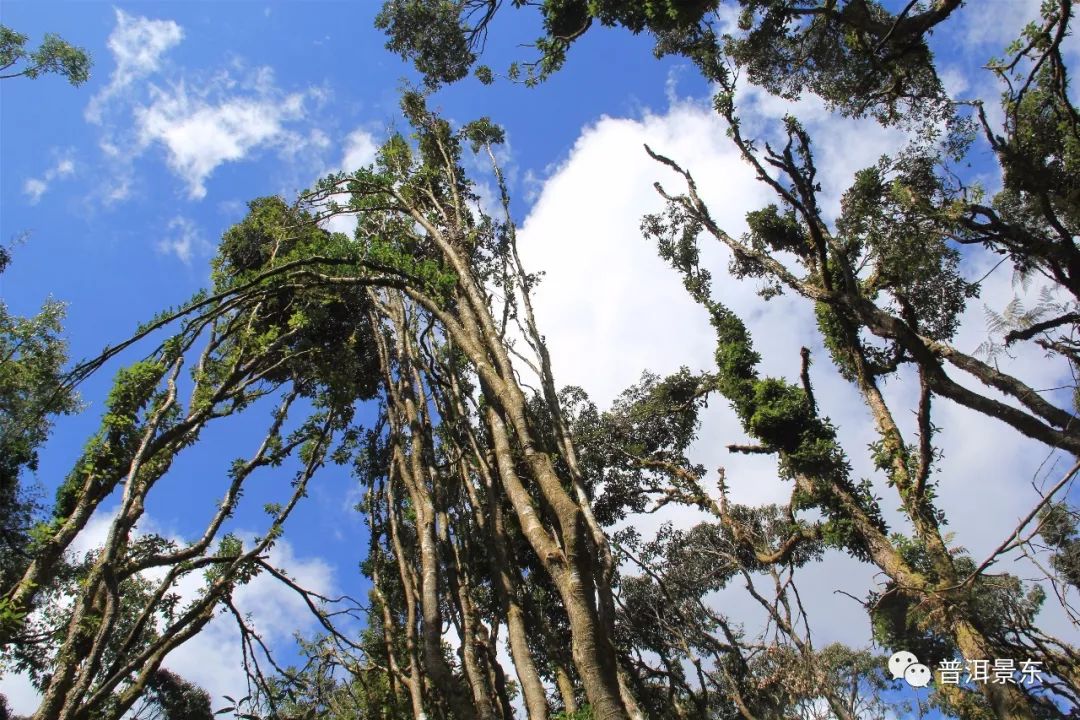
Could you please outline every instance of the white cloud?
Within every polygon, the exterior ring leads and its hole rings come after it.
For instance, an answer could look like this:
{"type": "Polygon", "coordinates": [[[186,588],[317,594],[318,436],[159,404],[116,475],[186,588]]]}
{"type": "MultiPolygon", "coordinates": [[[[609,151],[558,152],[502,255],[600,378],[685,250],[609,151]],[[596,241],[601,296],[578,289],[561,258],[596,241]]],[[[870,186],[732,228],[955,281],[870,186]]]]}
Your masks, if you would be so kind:
{"type": "MultiPolygon", "coordinates": [[[[214,697],[214,709],[222,706],[224,694],[238,698],[246,695],[246,679],[244,675],[239,633],[233,616],[224,612],[213,619],[199,634],[167,655],[164,666],[205,689],[214,697]]],[[[294,633],[312,632],[315,628],[315,620],[300,596],[268,574],[262,573],[249,583],[238,588],[233,595],[234,603],[242,615],[250,615],[250,623],[270,647],[279,649],[290,642],[294,633]]],[[[298,558],[288,541],[280,540],[269,553],[268,562],[284,572],[302,587],[329,596],[334,595],[335,585],[332,568],[319,558],[298,558]]],[[[250,543],[251,534],[245,538],[250,543]]]]}
{"type": "Polygon", "coordinates": [[[48,189],[54,180],[70,178],[75,174],[75,163],[68,152],[59,156],[55,164],[48,168],[40,178],[29,178],[24,182],[23,191],[31,204],[36,204],[48,189]]]}
{"type": "MultiPolygon", "coordinates": [[[[942,59],[942,80],[951,97],[983,101],[990,125],[997,132],[1003,132],[1004,117],[999,99],[1006,86],[985,66],[992,58],[1003,58],[1007,47],[1014,41],[1020,39],[1021,30],[1030,23],[1041,24],[1040,0],[990,0],[981,11],[964,10],[955,13],[929,39],[932,50],[942,59]],[[977,70],[962,72],[949,64],[960,60],[961,56],[968,61],[973,61],[977,70]]],[[[1080,59],[1080,36],[1071,31],[1063,40],[1060,47],[1068,63],[1080,59]]],[[[1070,93],[1075,101],[1075,87],[1070,87],[1070,93]]],[[[1026,73],[1023,63],[1018,70],[1026,73]]]]}
{"type": "MultiPolygon", "coordinates": [[[[5,695],[12,710],[19,715],[31,716],[36,710],[40,702],[41,695],[31,682],[28,673],[7,672],[0,674],[0,694],[5,695]]],[[[100,547],[104,544],[116,514],[116,508],[108,510],[100,510],[93,514],[81,532],[75,537],[66,554],[69,559],[74,562],[81,561],[87,553],[100,547]]]]}
{"type": "Polygon", "coordinates": [[[189,265],[195,251],[206,252],[211,246],[202,237],[196,224],[190,219],[178,216],[169,222],[167,235],[158,241],[157,247],[160,252],[174,255],[184,263],[189,265]]]}
{"type": "Polygon", "coordinates": [[[15,715],[29,716],[36,710],[40,701],[40,694],[32,684],[29,677],[26,673],[19,673],[9,672],[0,674],[0,693],[7,699],[10,709],[15,715]]]}
{"type": "Polygon", "coordinates": [[[378,146],[373,135],[362,128],[358,128],[350,133],[346,138],[344,151],[340,169],[345,172],[352,172],[372,163],[376,156],[378,146]]]}
{"type": "Polygon", "coordinates": [[[162,148],[168,168],[185,183],[189,199],[198,200],[206,196],[208,179],[222,164],[246,160],[263,149],[274,148],[287,169],[296,164],[309,165],[329,147],[329,138],[318,128],[297,129],[295,125],[307,117],[312,102],[317,109],[330,97],[327,88],[318,86],[288,93],[277,86],[273,70],[268,67],[249,68],[241,58],[232,58],[224,68],[198,71],[165,60],[165,54],[185,37],[183,29],[174,22],[133,16],[117,10],[117,23],[108,43],[116,64],[108,85],[92,98],[86,110],[86,120],[102,127],[99,145],[111,177],[100,184],[99,196],[107,205],[127,198],[142,186],[135,181],[134,161],[152,148],[162,148]]]}
{"type": "Polygon", "coordinates": [[[307,140],[307,144],[313,147],[321,150],[329,148],[331,144],[330,139],[322,129],[314,128],[309,134],[307,140]]]}
{"type": "MultiPolygon", "coordinates": [[[[673,193],[682,191],[678,176],[646,155],[643,144],[681,163],[692,171],[723,226],[735,234],[745,229],[744,212],[765,205],[771,198],[727,139],[718,117],[706,107],[682,102],[663,115],[650,114],[640,119],[605,118],[583,130],[567,161],[552,174],[520,231],[520,249],[528,268],[548,273],[537,290],[537,302],[543,313],[542,330],[547,334],[559,383],[585,386],[600,405],[606,405],[623,389],[637,380],[644,368],[664,374],[686,364],[697,370],[711,367],[714,336],[706,313],[689,298],[677,274],[657,255],[656,248],[641,236],[641,215],[662,209],[663,202],[651,185],[657,179],[673,193]]],[[[721,294],[731,288],[738,310],[753,310],[786,325],[796,325],[784,299],[762,307],[754,295],[719,276],[716,283],[721,294]]],[[[727,254],[708,241],[702,245],[708,266],[724,268],[727,254]]],[[[808,329],[794,327],[796,337],[809,336],[808,329]]]]}
{"type": "Polygon", "coordinates": [[[1000,52],[1016,38],[1017,30],[1038,16],[1039,0],[1010,0],[996,3],[993,12],[970,12],[960,13],[965,22],[963,29],[963,40],[969,48],[983,48],[988,47],[995,52],[1000,52]]]}
{"type": "Polygon", "coordinates": [[[124,200],[130,196],[131,192],[131,179],[120,177],[106,191],[104,198],[106,204],[111,205],[124,200]]]}
{"type": "MultiPolygon", "coordinates": [[[[375,136],[365,128],[356,128],[346,136],[341,159],[338,165],[319,173],[323,175],[333,172],[351,173],[374,162],[379,146],[375,136]]],[[[322,223],[323,228],[331,232],[340,232],[351,236],[357,226],[357,217],[350,215],[339,215],[330,218],[322,223]]]]}
{"type": "MultiPolygon", "coordinates": [[[[966,50],[1000,57],[1007,46],[1020,36],[1020,32],[1028,23],[1041,21],[1040,0],[992,0],[983,12],[974,12],[970,11],[957,13],[960,36],[966,50]]],[[[1080,44],[1073,35],[1068,35],[1062,46],[1066,53],[1075,53],[1080,48],[1080,44]]]]}
{"type": "Polygon", "coordinates": [[[136,80],[150,75],[160,70],[162,55],[180,42],[184,35],[181,26],[170,20],[154,20],[146,17],[130,15],[116,8],[116,25],[108,40],[108,45],[116,65],[108,84],[92,98],[86,109],[86,120],[100,124],[105,106],[116,96],[136,80]]]}
{"type": "Polygon", "coordinates": [[[43,179],[29,178],[24,182],[24,192],[29,198],[30,204],[36,204],[48,188],[47,184],[43,179]]]}
{"type": "MultiPolygon", "coordinates": [[[[210,99],[203,93],[189,93],[185,83],[181,82],[166,91],[154,87],[152,104],[137,109],[135,115],[141,145],[146,146],[156,142],[165,146],[169,167],[188,184],[189,197],[201,200],[206,194],[205,181],[215,169],[223,163],[241,160],[258,147],[274,143],[283,136],[285,122],[303,117],[303,96],[299,94],[281,96],[272,90],[261,88],[258,95],[246,97],[238,96],[210,99]]],[[[257,80],[259,86],[266,81],[257,80]]]]}

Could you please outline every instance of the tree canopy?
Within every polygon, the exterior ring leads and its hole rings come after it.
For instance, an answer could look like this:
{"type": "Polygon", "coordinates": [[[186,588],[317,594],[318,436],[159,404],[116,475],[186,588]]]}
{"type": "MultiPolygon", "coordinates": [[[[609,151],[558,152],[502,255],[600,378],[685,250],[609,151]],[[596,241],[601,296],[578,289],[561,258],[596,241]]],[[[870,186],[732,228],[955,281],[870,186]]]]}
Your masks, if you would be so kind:
{"type": "Polygon", "coordinates": [[[33,79],[45,74],[60,74],[73,86],[79,86],[89,79],[92,62],[86,51],[69,43],[56,34],[46,34],[40,46],[36,49],[27,48],[28,37],[4,25],[0,25],[0,79],[8,79],[21,76],[33,79]]]}
{"type": "MultiPolygon", "coordinates": [[[[1054,601],[1075,629],[1080,547],[1073,481],[1080,468],[1077,399],[1079,125],[1062,44],[1073,20],[1071,0],[1052,1],[988,70],[1001,86],[1000,124],[983,103],[947,96],[927,35],[966,9],[959,0],[912,2],[894,10],[869,0],[739,0],[737,24],[724,30],[717,0],[513,0],[387,0],[377,20],[392,50],[414,61],[429,87],[404,90],[400,107],[410,129],[391,133],[367,166],[326,176],[296,198],[260,197],[219,240],[209,289],[156,317],[99,356],[68,368],[55,307],[28,321],[0,315],[0,490],[9,512],[2,542],[19,551],[0,568],[0,639],[6,663],[28,672],[43,696],[34,720],[209,717],[494,720],[853,718],[940,715],[961,718],[1068,718],[1080,711],[1080,647],[1045,630],[1039,613],[1054,601]],[[541,276],[522,262],[507,180],[496,158],[506,133],[489,117],[455,124],[433,108],[427,92],[475,72],[489,83],[496,74],[478,63],[498,12],[539,10],[538,56],[505,72],[532,85],[562,70],[571,46],[598,24],[653,36],[657,55],[683,55],[709,80],[732,146],[772,197],[764,207],[745,208],[746,232],[722,227],[686,159],[643,149],[679,182],[655,185],[664,209],[641,218],[640,228],[714,328],[714,366],[704,371],[644,372],[608,407],[599,407],[582,388],[559,386],[534,296],[541,276]],[[938,496],[954,478],[942,469],[941,406],[961,406],[1070,459],[988,557],[974,555],[951,533],[938,496]],[[370,583],[367,598],[322,596],[268,561],[314,478],[336,464],[351,471],[368,534],[360,571],[370,583]],[[826,211],[815,156],[818,139],[793,114],[765,129],[743,121],[744,80],[783,99],[816,94],[832,111],[906,129],[906,146],[853,173],[835,214],[826,211]],[[150,495],[209,426],[261,422],[262,439],[210,481],[219,496],[200,535],[189,542],[137,530],[150,495]],[[48,434],[51,416],[76,410],[74,387],[116,358],[123,358],[97,428],[44,514],[19,495],[19,478],[48,434]],[[872,567],[878,581],[856,598],[874,635],[872,648],[816,644],[798,582],[831,552],[872,567]],[[786,347],[800,371],[788,378],[767,375],[749,323],[715,291],[720,280],[757,283],[762,303],[785,292],[804,305],[817,323],[815,347],[786,347]],[[164,668],[167,655],[222,613],[236,620],[249,692],[216,709],[204,691],[164,668]],[[694,456],[708,402],[723,403],[749,438],[707,438],[735,452],[772,459],[757,481],[786,487],[785,502],[748,506],[732,499],[725,469],[706,468],[694,456]],[[993,253],[1045,288],[1038,307],[1000,306],[990,312],[987,344],[971,353],[955,344],[961,316],[983,288],[964,261],[973,252],[993,253]],[[299,661],[284,664],[235,602],[235,592],[260,576],[297,594],[318,621],[318,635],[299,639],[299,661]],[[827,415],[820,378],[836,374],[873,424],[869,448],[827,415]],[[1059,370],[1069,392],[1047,392],[995,358],[1020,346],[1034,346],[1059,370]],[[238,537],[227,522],[256,476],[277,493],[258,537],[238,537]],[[949,683],[944,674],[980,657],[1036,663],[1041,679],[1027,683],[1014,665],[1001,682],[949,683]],[[932,688],[912,704],[886,659],[897,650],[913,653],[934,672],[932,688]],[[92,515],[115,501],[104,545],[77,558],[71,549],[92,515]],[[694,508],[697,520],[644,535],[632,519],[671,506],[694,508]],[[715,597],[737,587],[766,621],[758,634],[715,597]],[[962,163],[984,147],[1001,176],[991,195],[962,163]],[[490,161],[496,198],[482,198],[475,158],[490,161]],[[855,456],[867,458],[891,496],[855,471],[855,456]],[[704,243],[722,247],[729,267],[711,267],[704,243]],[[356,221],[351,234],[329,230],[342,215],[356,221]],[[910,408],[885,386],[910,389],[910,408]]],[[[26,39],[4,30],[10,60],[58,68],[20,50],[26,39]]]]}

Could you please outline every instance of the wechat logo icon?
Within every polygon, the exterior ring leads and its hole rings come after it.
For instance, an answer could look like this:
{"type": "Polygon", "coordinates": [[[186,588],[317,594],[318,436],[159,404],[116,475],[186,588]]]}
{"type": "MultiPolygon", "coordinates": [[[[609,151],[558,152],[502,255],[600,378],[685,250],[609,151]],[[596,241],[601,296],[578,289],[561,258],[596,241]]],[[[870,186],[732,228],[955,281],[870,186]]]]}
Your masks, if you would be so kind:
{"type": "Polygon", "coordinates": [[[918,662],[917,658],[913,653],[906,651],[898,651],[891,656],[888,662],[888,667],[894,679],[903,679],[911,686],[915,688],[922,688],[927,686],[933,677],[929,667],[918,662]]]}

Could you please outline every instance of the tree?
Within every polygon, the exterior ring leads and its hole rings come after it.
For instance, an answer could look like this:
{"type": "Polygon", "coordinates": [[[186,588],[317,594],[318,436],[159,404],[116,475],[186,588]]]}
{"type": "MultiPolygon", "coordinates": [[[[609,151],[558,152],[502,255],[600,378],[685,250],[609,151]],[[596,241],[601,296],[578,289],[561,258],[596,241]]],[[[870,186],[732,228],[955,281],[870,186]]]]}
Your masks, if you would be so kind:
{"type": "Polygon", "coordinates": [[[201,294],[178,311],[164,313],[131,338],[70,372],[67,382],[76,383],[107,360],[170,327],[176,331],[118,373],[98,430],[58,491],[50,518],[34,528],[30,562],[4,594],[5,605],[20,610],[20,621],[0,638],[8,654],[28,666],[37,662],[43,699],[35,718],[122,717],[161,678],[157,673],[166,654],[204,627],[221,607],[230,607],[232,590],[268,568],[263,558],[314,475],[330,456],[332,438],[351,420],[354,403],[375,389],[370,344],[363,341],[365,310],[362,296],[326,295],[317,287],[305,290],[294,281],[315,267],[330,268],[348,263],[351,249],[315,227],[293,236],[274,233],[294,211],[275,197],[252,202],[249,218],[225,235],[215,269],[215,294],[201,294]],[[222,474],[221,497],[200,537],[187,544],[135,532],[149,493],[208,423],[243,413],[263,397],[277,401],[263,439],[250,457],[235,460],[222,474]],[[240,500],[244,483],[256,472],[269,472],[289,460],[292,484],[281,503],[266,506],[270,521],[264,534],[247,546],[222,528],[240,500]],[[103,547],[72,568],[64,555],[96,509],[117,489],[122,497],[103,547]],[[196,595],[182,603],[175,584],[198,572],[204,580],[196,595]],[[184,402],[179,387],[181,369],[193,364],[184,402]],[[46,601],[57,592],[68,602],[61,608],[46,601]],[[309,258],[313,245],[325,254],[309,258]]]}
{"type": "Polygon", "coordinates": [[[167,670],[159,669],[147,684],[149,690],[132,717],[140,720],[212,720],[213,716],[209,693],[167,670]]]}
{"type": "Polygon", "coordinates": [[[25,47],[29,37],[0,24],[0,79],[8,79],[18,77],[36,78],[44,74],[54,73],[64,76],[72,86],[79,86],[89,79],[92,60],[85,50],[70,44],[56,34],[46,34],[42,43],[35,51],[25,47]]]}
{"type": "MultiPolygon", "coordinates": [[[[684,55],[712,79],[726,60],[745,68],[752,82],[791,99],[807,89],[847,114],[871,112],[884,119],[898,119],[904,112],[924,112],[942,93],[924,36],[960,7],[960,0],[941,0],[924,9],[911,4],[895,16],[873,0],[850,0],[841,3],[813,0],[737,0],[741,36],[717,36],[719,0],[658,0],[647,2],[628,0],[545,0],[534,3],[515,1],[509,5],[517,10],[527,7],[538,9],[543,33],[533,44],[536,58],[512,64],[505,73],[512,80],[524,79],[529,84],[539,83],[562,68],[571,46],[596,25],[625,28],[636,34],[646,32],[655,39],[655,55],[684,55]]],[[[387,48],[414,62],[430,86],[461,80],[480,58],[490,25],[507,4],[495,0],[386,0],[375,24],[388,33],[387,48]]],[[[492,69],[480,65],[476,74],[483,80],[493,79],[492,69]]]]}
{"type": "MultiPolygon", "coordinates": [[[[368,517],[372,543],[364,569],[373,582],[368,638],[362,648],[341,639],[351,675],[381,676],[417,719],[438,712],[457,718],[509,716],[508,687],[491,647],[499,627],[506,625],[513,663],[530,717],[549,717],[556,710],[607,717],[724,717],[811,705],[815,693],[838,708],[863,706],[835,694],[796,618],[781,609],[790,599],[790,577],[772,602],[760,593],[755,596],[784,629],[782,642],[766,643],[775,658],[798,658],[804,695],[785,690],[791,678],[755,658],[759,645],[746,642],[727,620],[704,605],[703,595],[734,577],[747,578],[780,562],[794,568],[814,557],[824,537],[820,525],[790,521],[791,509],[752,510],[709,501],[700,484],[704,472],[681,457],[696,431],[696,412],[711,385],[688,373],[664,381],[649,375],[613,414],[600,416],[579,389],[556,392],[546,348],[536,323],[530,293],[536,279],[521,266],[500,174],[503,220],[481,214],[458,164],[461,140],[475,141],[477,150],[502,138],[488,122],[470,123],[457,132],[427,109],[419,96],[405,96],[405,110],[417,129],[415,150],[402,136],[390,139],[373,167],[329,178],[304,199],[324,217],[345,212],[357,214],[356,245],[407,280],[402,287],[368,286],[383,381],[379,423],[355,447],[357,474],[367,492],[361,508],[368,517]],[[657,494],[671,501],[710,506],[717,520],[694,537],[719,537],[729,560],[710,582],[662,578],[653,563],[641,560],[643,575],[628,578],[619,573],[605,527],[657,494]],[[595,606],[583,605],[559,567],[574,557],[561,550],[573,537],[559,513],[560,491],[570,496],[580,512],[571,528],[593,542],[589,559],[575,568],[594,585],[595,606]],[[595,659],[579,647],[582,635],[604,641],[612,677],[595,673],[595,659]],[[538,377],[540,389],[525,390],[510,355],[538,377]],[[516,324],[529,352],[517,351],[506,338],[516,324]],[[453,625],[460,642],[448,649],[442,637],[445,623],[453,625]],[[701,681],[692,685],[682,672],[683,663],[696,664],[701,681]],[[654,668],[641,654],[652,651],[665,660],[665,668],[654,668]],[[659,629],[645,621],[663,605],[664,615],[659,629]],[[554,680],[559,698],[548,697],[542,679],[554,680]],[[568,635],[572,640],[570,657],[558,643],[568,635]]],[[[691,557],[711,555],[701,542],[672,553],[666,564],[692,576],[691,557]]],[[[857,686],[873,677],[866,663],[851,672],[857,686]]]]}
{"type": "MultiPolygon", "coordinates": [[[[5,303],[0,302],[0,592],[7,590],[28,562],[29,529],[37,506],[19,482],[24,471],[37,471],[37,450],[48,436],[53,416],[74,411],[78,405],[77,395],[62,381],[62,369],[67,360],[66,344],[60,336],[64,304],[50,299],[35,318],[11,317],[5,303]]],[[[42,45],[35,51],[26,50],[27,37],[0,24],[0,80],[21,76],[35,78],[44,73],[61,73],[76,87],[88,79],[91,60],[84,50],[72,46],[54,34],[47,35],[42,45]]],[[[12,627],[20,622],[27,611],[0,595],[0,638],[4,638],[12,627]]],[[[11,260],[10,249],[0,246],[0,274],[7,269],[11,260]]]]}
{"type": "MultiPolygon", "coordinates": [[[[485,401],[482,426],[491,438],[490,476],[497,478],[540,565],[555,586],[570,624],[574,662],[597,717],[626,718],[634,706],[610,641],[614,615],[610,592],[612,560],[606,538],[596,522],[577,473],[572,443],[560,425],[561,413],[552,412],[555,456],[541,450],[543,439],[529,418],[528,402],[514,371],[505,339],[511,304],[528,281],[515,258],[511,227],[474,216],[470,204],[476,201],[460,166],[461,143],[469,140],[479,148],[501,140],[501,131],[483,120],[453,132],[448,123],[427,110],[420,95],[407,92],[402,107],[418,132],[416,154],[403,137],[395,136],[381,150],[377,167],[327,178],[305,199],[326,215],[355,212],[360,221],[356,236],[362,248],[415,279],[400,288],[405,298],[383,298],[384,312],[396,332],[395,365],[388,349],[383,354],[386,389],[411,439],[409,454],[396,453],[394,461],[415,513],[421,565],[418,588],[426,667],[433,683],[456,713],[473,716],[438,654],[439,592],[436,549],[439,538],[435,520],[445,511],[436,493],[424,486],[437,479],[422,412],[421,379],[413,376],[407,395],[390,389],[398,377],[409,383],[416,351],[402,344],[403,321],[414,310],[430,318],[475,376],[485,401]],[[499,311],[485,281],[498,276],[508,292],[499,311]],[[541,512],[550,519],[552,530],[539,521],[541,512]],[[514,458],[514,446],[520,447],[521,465],[514,458]]],[[[522,298],[526,329],[535,349],[539,347],[528,300],[522,298]]],[[[552,388],[549,364],[538,349],[545,386],[552,388]]],[[[480,677],[470,670],[475,703],[480,677]]],[[[544,396],[556,403],[553,392],[544,396]]]]}
{"type": "MultiPolygon", "coordinates": [[[[11,315],[5,303],[0,302],[0,588],[8,588],[29,562],[30,533],[36,509],[35,500],[21,481],[25,473],[37,471],[38,449],[48,437],[53,417],[78,409],[78,398],[62,381],[64,365],[67,361],[67,346],[61,335],[61,322],[65,309],[62,303],[49,300],[36,317],[24,318],[11,315]]],[[[0,602],[0,628],[18,622],[24,611],[17,606],[0,602]]],[[[7,265],[8,255],[4,250],[0,260],[0,272],[7,265]]]]}
{"type": "MultiPolygon", "coordinates": [[[[990,66],[1004,83],[1005,127],[995,130],[978,103],[956,103],[944,94],[924,35],[958,11],[960,3],[909,4],[895,16],[874,3],[741,2],[740,31],[721,37],[712,28],[717,2],[594,3],[540,2],[544,31],[526,81],[535,83],[560,68],[570,45],[597,23],[653,34],[659,54],[682,54],[720,88],[714,103],[741,155],[776,196],[776,204],[747,213],[748,234],[738,238],[716,224],[690,173],[674,160],[647,148],[649,155],[681,176],[686,186],[676,193],[657,185],[668,209],[644,219],[642,229],[684,279],[687,290],[709,313],[717,334],[717,371],[695,379],[696,397],[720,393],[757,444],[731,450],[776,455],[780,477],[792,482],[789,531],[752,553],[767,566],[783,566],[795,548],[823,542],[878,566],[891,581],[868,601],[879,639],[888,647],[909,649],[920,642],[929,658],[1019,656],[1034,649],[1054,677],[1045,687],[1074,707],[1078,701],[1077,648],[1041,633],[1033,620],[1043,597],[1013,577],[985,572],[1004,553],[1031,546],[1026,529],[1041,507],[1071,483],[1077,467],[1070,468],[990,558],[980,562],[951,547],[935,497],[937,450],[934,446],[933,399],[944,397],[1070,455],[1080,450],[1073,410],[1045,398],[1019,378],[951,345],[960,313],[979,288],[961,272],[959,246],[978,244],[1010,258],[1021,274],[1039,273],[1050,283],[1046,300],[1030,313],[1012,307],[996,327],[1007,345],[1032,341],[1075,368],[1073,261],[1078,231],[1071,202],[1077,122],[1060,47],[1072,17],[1072,2],[1046,3],[1041,24],[1029,26],[1004,60],[990,66]],[[815,308],[822,341],[837,371],[860,394],[880,435],[871,449],[873,462],[895,490],[912,529],[910,535],[889,531],[878,499],[852,477],[842,434],[816,407],[806,349],[799,383],[759,375],[759,359],[744,321],[712,297],[710,269],[701,266],[698,241],[709,236],[729,250],[733,277],[763,279],[765,297],[791,291],[815,308]],[[835,223],[821,211],[812,138],[794,116],[786,118],[777,139],[748,137],[738,112],[737,71],[774,94],[790,98],[809,90],[840,112],[918,129],[907,149],[855,174],[835,223]],[[988,206],[955,166],[975,141],[972,128],[977,127],[1003,167],[1003,189],[988,206]],[[901,377],[907,369],[919,384],[918,437],[906,439],[880,387],[901,377]],[[814,525],[797,519],[806,511],[822,515],[814,525]]],[[[387,3],[379,22],[390,34],[389,47],[415,60],[432,84],[457,80],[477,56],[452,65],[440,59],[414,20],[421,11],[442,13],[439,27],[458,27],[476,56],[498,2],[387,3]]],[[[732,511],[699,490],[696,469],[653,442],[635,445],[639,471],[625,480],[630,493],[665,492],[667,499],[710,506],[731,531],[740,526],[732,511]],[[667,491],[639,472],[652,466],[674,478],[667,491]]],[[[1005,717],[1036,717],[1057,712],[1049,697],[985,683],[982,698],[956,697],[953,707],[1005,717]]]]}

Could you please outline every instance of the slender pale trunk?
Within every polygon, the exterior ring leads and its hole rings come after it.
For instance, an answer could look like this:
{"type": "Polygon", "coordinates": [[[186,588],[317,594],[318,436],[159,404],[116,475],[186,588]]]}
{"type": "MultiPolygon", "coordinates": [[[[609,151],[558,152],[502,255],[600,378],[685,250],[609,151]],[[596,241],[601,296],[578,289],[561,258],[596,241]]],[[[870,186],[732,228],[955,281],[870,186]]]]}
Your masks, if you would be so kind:
{"type": "MultiPolygon", "coordinates": [[[[582,546],[581,528],[570,536],[564,550],[560,549],[547,533],[526,490],[517,477],[505,424],[492,406],[487,410],[489,428],[493,438],[500,476],[526,536],[552,580],[561,598],[571,626],[572,655],[596,718],[626,720],[629,716],[621,696],[614,656],[609,640],[602,630],[592,599],[592,588],[585,586],[580,569],[588,560],[581,555],[582,546]]],[[[568,521],[563,515],[564,528],[568,521]]]]}
{"type": "MultiPolygon", "coordinates": [[[[391,533],[391,540],[399,571],[406,608],[406,647],[409,658],[409,670],[407,682],[414,720],[426,720],[423,701],[423,684],[421,672],[421,666],[416,634],[417,620],[417,611],[415,595],[415,579],[407,563],[407,558],[400,536],[397,520],[397,505],[393,490],[393,478],[395,471],[391,469],[391,476],[388,480],[385,493],[388,517],[391,533]]],[[[396,467],[396,463],[392,463],[392,467],[396,467]]]]}
{"type": "Polygon", "coordinates": [[[464,695],[443,654],[442,641],[442,614],[440,602],[439,561],[437,548],[436,509],[434,499],[426,481],[430,469],[425,457],[430,450],[430,441],[417,407],[416,394],[420,389],[410,384],[412,360],[405,335],[409,330],[400,301],[390,305],[390,319],[395,327],[395,353],[398,375],[395,379],[389,349],[376,333],[383,366],[382,370],[389,400],[389,413],[393,434],[400,438],[406,425],[413,444],[407,453],[400,442],[394,446],[393,461],[409,495],[415,514],[415,530],[418,544],[420,570],[418,587],[425,669],[435,687],[461,720],[471,720],[477,716],[475,708],[464,695]],[[396,417],[403,414],[403,423],[396,417]]]}
{"type": "Polygon", "coordinates": [[[422,622],[422,637],[424,652],[424,665],[434,684],[454,710],[463,720],[469,720],[476,716],[475,710],[461,695],[457,682],[443,654],[442,643],[442,616],[439,591],[439,563],[436,544],[435,511],[431,497],[423,483],[417,481],[411,468],[398,447],[398,469],[409,491],[416,517],[415,528],[419,545],[420,572],[419,577],[419,603],[422,622]]]}
{"type": "Polygon", "coordinates": [[[492,571],[494,576],[493,583],[498,590],[506,618],[512,658],[522,691],[529,720],[548,720],[549,710],[545,690],[528,646],[528,632],[524,613],[517,599],[517,586],[515,573],[510,569],[506,549],[509,545],[509,539],[506,534],[503,520],[501,502],[490,492],[489,510],[492,526],[492,543],[494,559],[492,571]]]}
{"type": "Polygon", "coordinates": [[[552,578],[565,608],[571,625],[573,657],[595,716],[601,720],[629,720],[632,716],[622,696],[629,694],[619,681],[616,657],[610,636],[601,623],[594,599],[597,589],[596,564],[586,520],[580,506],[565,490],[550,457],[537,449],[527,418],[525,398],[514,378],[508,355],[485,307],[476,303],[461,303],[457,309],[460,325],[446,328],[471,358],[480,376],[482,389],[489,402],[488,424],[493,436],[499,473],[526,537],[538,555],[542,565],[552,578]],[[511,427],[533,477],[558,521],[560,543],[556,543],[544,527],[531,497],[516,475],[509,433],[511,427]]]}
{"type": "Polygon", "coordinates": [[[467,577],[459,573],[457,580],[457,597],[462,620],[461,654],[462,662],[472,693],[473,702],[478,720],[494,720],[494,708],[492,702],[493,688],[489,686],[489,679],[478,652],[478,621],[471,598],[467,577]]]}
{"type": "Polygon", "coordinates": [[[449,234],[436,227],[424,213],[413,207],[409,210],[413,219],[423,228],[457,276],[458,292],[452,315],[431,303],[429,308],[446,321],[444,329],[471,360],[480,377],[482,389],[494,411],[493,434],[497,436],[500,475],[525,534],[554,583],[567,612],[571,627],[573,656],[595,717],[599,720],[630,720],[631,714],[622,696],[630,694],[619,682],[616,656],[610,632],[601,620],[595,600],[597,594],[603,595],[603,579],[582,507],[568,493],[548,454],[539,447],[528,424],[525,398],[516,378],[505,342],[494,321],[487,301],[465,253],[466,228],[459,227],[449,234]],[[531,498],[514,476],[508,427],[512,428],[518,446],[559,527],[560,548],[542,526],[531,498]]]}
{"type": "MultiPolygon", "coordinates": [[[[548,720],[549,710],[545,689],[528,646],[528,632],[524,613],[518,600],[517,574],[512,568],[507,551],[511,543],[506,533],[502,504],[502,490],[493,477],[495,470],[491,468],[470,424],[460,394],[460,385],[451,371],[447,376],[450,383],[449,407],[440,410],[448,416],[452,412],[459,421],[468,438],[468,444],[473,456],[473,466],[468,463],[464,451],[459,462],[459,474],[462,485],[466,491],[475,522],[488,539],[492,556],[489,560],[492,587],[496,590],[503,616],[507,625],[511,656],[521,689],[528,720],[548,720]],[[487,499],[486,508],[472,482],[470,467],[475,467],[483,481],[487,499]]],[[[490,662],[498,677],[502,674],[494,649],[489,646],[490,662]]],[[[501,677],[497,689],[506,683],[501,677]]],[[[499,690],[501,698],[504,690],[499,690]]]]}
{"type": "Polygon", "coordinates": [[[382,630],[384,651],[387,657],[388,679],[391,691],[396,698],[400,699],[402,691],[399,679],[402,673],[394,653],[393,638],[397,631],[396,624],[390,611],[388,603],[381,589],[382,584],[379,570],[376,564],[372,571],[373,592],[380,607],[382,616],[382,630]]]}

